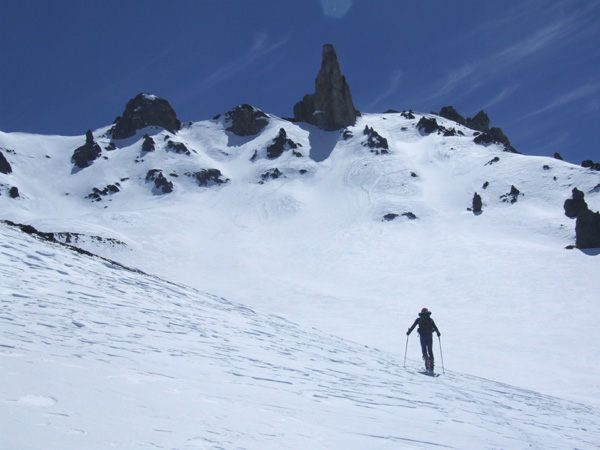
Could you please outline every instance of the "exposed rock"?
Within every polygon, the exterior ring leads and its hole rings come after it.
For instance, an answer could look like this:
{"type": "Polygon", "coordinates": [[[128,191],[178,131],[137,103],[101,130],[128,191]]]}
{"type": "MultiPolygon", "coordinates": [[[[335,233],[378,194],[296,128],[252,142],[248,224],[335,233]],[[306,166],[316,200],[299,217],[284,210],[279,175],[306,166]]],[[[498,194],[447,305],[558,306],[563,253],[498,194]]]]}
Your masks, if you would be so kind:
{"type": "Polygon", "coordinates": [[[378,134],[372,127],[365,126],[365,129],[363,130],[363,134],[368,137],[367,141],[363,143],[363,147],[364,146],[370,147],[371,151],[377,154],[385,154],[389,153],[389,148],[387,139],[378,134]]]}
{"type": "Polygon", "coordinates": [[[8,174],[12,173],[12,168],[2,152],[0,150],[0,173],[4,174],[8,174]]]}
{"type": "MultiPolygon", "coordinates": [[[[385,215],[384,214],[383,219],[385,221],[391,221],[399,217],[399,214],[395,213],[389,213],[385,215]]],[[[410,212],[405,212],[401,214],[402,217],[406,217],[410,220],[414,220],[418,218],[417,217],[414,213],[410,212]]]]}
{"type": "Polygon", "coordinates": [[[499,197],[504,201],[502,202],[504,202],[513,204],[517,202],[519,196],[522,195],[518,189],[513,185],[512,184],[510,192],[499,197]]]}
{"type": "Polygon", "coordinates": [[[284,151],[292,149],[297,149],[299,145],[294,142],[288,138],[286,132],[284,128],[281,128],[277,137],[273,139],[273,143],[267,147],[267,158],[272,159],[278,158],[284,151]]]}
{"type": "Polygon", "coordinates": [[[14,199],[19,198],[20,196],[18,188],[16,186],[12,186],[9,190],[9,196],[14,199]]]}
{"type": "Polygon", "coordinates": [[[510,143],[508,139],[504,134],[501,129],[496,127],[492,127],[487,133],[482,133],[478,135],[473,139],[476,144],[482,144],[486,145],[494,143],[504,146],[504,151],[515,153],[519,153],[510,143]]]}
{"type": "Polygon", "coordinates": [[[173,190],[173,183],[167,180],[160,169],[152,169],[147,173],[146,177],[146,181],[154,181],[154,186],[153,193],[156,195],[171,193],[173,190]]]}
{"type": "Polygon", "coordinates": [[[107,186],[101,190],[95,187],[93,189],[91,193],[85,197],[91,199],[95,201],[101,201],[103,196],[111,195],[120,191],[119,186],[121,185],[117,182],[118,183],[112,184],[107,186]]]}
{"type": "Polygon", "coordinates": [[[86,143],[82,146],[76,149],[73,154],[71,160],[75,166],[81,169],[85,168],[91,165],[92,162],[97,159],[101,156],[102,150],[98,144],[94,141],[92,132],[89,129],[86,133],[86,143]]]}
{"type": "Polygon", "coordinates": [[[142,150],[144,152],[150,152],[155,150],[155,143],[152,137],[151,137],[147,134],[146,133],[143,137],[142,150]]]}
{"type": "Polygon", "coordinates": [[[415,117],[412,110],[408,111],[409,112],[403,111],[401,114],[401,116],[407,119],[411,120],[415,119],[415,117]]]}
{"type": "Polygon", "coordinates": [[[564,204],[565,215],[570,218],[576,218],[583,210],[588,209],[588,206],[584,199],[584,193],[576,188],[572,189],[572,198],[565,201],[564,204]]]}
{"type": "Polygon", "coordinates": [[[466,126],[474,130],[480,131],[487,134],[490,130],[489,126],[490,124],[490,120],[486,113],[482,109],[472,118],[467,118],[465,122],[466,126]]]}
{"type": "Polygon", "coordinates": [[[190,156],[191,152],[184,144],[180,142],[174,142],[170,140],[167,143],[167,151],[172,151],[179,154],[184,154],[190,156]]]}
{"type": "Polygon", "coordinates": [[[270,169],[261,175],[261,181],[259,181],[259,184],[264,184],[264,182],[270,179],[277,179],[283,176],[282,172],[277,168],[273,168],[275,169],[270,169]]]}
{"type": "Polygon", "coordinates": [[[294,120],[300,122],[307,122],[325,130],[331,131],[354,125],[359,112],[354,107],[349,87],[345,78],[341,73],[333,45],[325,44],[322,51],[322,61],[321,68],[315,81],[315,93],[305,95],[303,99],[294,106],[294,120]]]}
{"type": "Polygon", "coordinates": [[[581,249],[600,248],[600,213],[589,210],[588,206],[584,199],[584,194],[575,187],[572,192],[572,198],[565,201],[564,205],[565,213],[568,217],[577,219],[575,228],[576,234],[576,247],[581,249]]]}
{"type": "Polygon", "coordinates": [[[417,129],[421,130],[425,133],[429,134],[437,131],[442,129],[435,118],[428,118],[423,116],[417,124],[417,129]]]}
{"type": "Polygon", "coordinates": [[[554,158],[558,160],[561,160],[562,162],[563,158],[558,152],[557,152],[554,153],[554,158]]]}
{"type": "Polygon", "coordinates": [[[157,126],[163,128],[173,134],[181,128],[181,122],[178,120],[175,112],[167,101],[156,96],[148,94],[139,94],[128,102],[122,115],[116,119],[115,124],[112,130],[112,137],[115,139],[122,139],[130,137],[134,135],[136,131],[149,126],[157,126]]]}
{"type": "Polygon", "coordinates": [[[268,116],[262,111],[247,104],[239,105],[225,114],[225,118],[226,122],[232,124],[226,128],[226,131],[230,131],[239,136],[247,136],[256,135],[266,127],[268,123],[268,116]]]}
{"type": "Polygon", "coordinates": [[[589,168],[593,170],[600,171],[600,163],[595,163],[591,160],[586,160],[582,162],[581,166],[585,168],[589,168]]]}
{"type": "Polygon", "coordinates": [[[199,186],[208,187],[221,184],[227,183],[230,179],[224,177],[221,172],[217,169],[201,169],[203,170],[193,173],[187,173],[186,175],[194,177],[198,183],[199,186]]]}
{"type": "Polygon", "coordinates": [[[475,213],[480,213],[482,210],[482,200],[480,195],[476,192],[475,193],[472,202],[472,211],[475,213]]]}
{"type": "Polygon", "coordinates": [[[462,125],[466,125],[466,121],[465,118],[458,113],[453,106],[445,106],[440,110],[439,115],[440,116],[458,123],[462,125]]]}

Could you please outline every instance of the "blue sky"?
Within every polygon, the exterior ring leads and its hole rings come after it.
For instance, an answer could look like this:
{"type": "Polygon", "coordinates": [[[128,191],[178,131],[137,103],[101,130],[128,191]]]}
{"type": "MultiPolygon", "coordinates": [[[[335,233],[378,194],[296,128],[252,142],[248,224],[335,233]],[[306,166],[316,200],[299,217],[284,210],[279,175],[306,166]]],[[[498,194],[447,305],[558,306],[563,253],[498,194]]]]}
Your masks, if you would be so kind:
{"type": "Polygon", "coordinates": [[[128,100],[141,92],[153,93],[169,101],[183,122],[209,119],[244,102],[282,117],[292,117],[293,106],[304,94],[314,92],[314,81],[320,66],[322,44],[333,43],[357,108],[364,112],[411,109],[421,112],[439,111],[442,106],[452,105],[466,118],[483,109],[489,114],[492,126],[501,127],[515,148],[525,154],[551,156],[557,151],[567,160],[578,164],[585,159],[600,161],[600,147],[596,136],[600,121],[600,2],[593,0],[511,1],[483,0],[252,0],[68,0],[0,0],[0,130],[80,136],[87,130],[109,125],[122,112],[128,100]]]}

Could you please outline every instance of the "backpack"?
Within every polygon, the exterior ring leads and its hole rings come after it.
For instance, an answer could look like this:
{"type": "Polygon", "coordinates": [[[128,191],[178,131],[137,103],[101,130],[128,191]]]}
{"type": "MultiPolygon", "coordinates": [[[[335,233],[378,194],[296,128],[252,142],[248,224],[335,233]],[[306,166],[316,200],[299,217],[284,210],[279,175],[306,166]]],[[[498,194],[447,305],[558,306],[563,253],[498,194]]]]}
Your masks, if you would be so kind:
{"type": "Polygon", "coordinates": [[[426,334],[433,333],[434,329],[434,326],[433,321],[430,316],[426,315],[428,316],[424,316],[419,319],[419,327],[417,330],[419,334],[426,334]]]}

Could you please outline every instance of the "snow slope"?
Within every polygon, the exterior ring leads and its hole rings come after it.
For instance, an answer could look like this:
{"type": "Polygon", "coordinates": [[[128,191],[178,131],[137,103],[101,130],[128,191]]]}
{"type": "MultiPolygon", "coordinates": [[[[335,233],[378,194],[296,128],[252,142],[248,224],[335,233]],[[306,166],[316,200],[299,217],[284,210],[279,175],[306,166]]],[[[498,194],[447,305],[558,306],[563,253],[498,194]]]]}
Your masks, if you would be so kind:
{"type": "Polygon", "coordinates": [[[595,448],[600,440],[600,411],[596,408],[450,370],[436,379],[418,373],[420,362],[410,357],[406,369],[395,355],[297,324],[284,318],[152,276],[144,275],[40,241],[2,225],[0,247],[2,288],[2,341],[0,351],[3,378],[0,390],[2,448],[36,449],[41,448],[79,449],[122,448],[288,449],[309,448],[319,449],[448,448],[595,448]]]}
{"type": "MultiPolygon", "coordinates": [[[[345,136],[270,116],[270,123],[259,135],[242,138],[225,131],[224,119],[191,123],[174,136],[160,129],[147,129],[109,149],[108,127],[93,133],[104,152],[90,167],[75,172],[69,158],[85,138],[0,133],[0,147],[12,166],[14,173],[0,176],[0,218],[33,225],[41,231],[77,233],[75,245],[177,284],[185,297],[215,298],[192,292],[197,289],[237,305],[281,317],[284,323],[267,341],[278,341],[288,323],[301,334],[329,335],[336,345],[367,349],[388,362],[395,377],[412,376],[419,365],[417,336],[408,340],[409,372],[400,371],[406,343],[405,331],[423,306],[430,308],[443,336],[434,346],[437,356],[442,343],[447,376],[418,381],[414,399],[431,400],[420,383],[440,389],[461,373],[457,387],[503,382],[503,388],[483,387],[473,395],[474,403],[484,399],[504,405],[511,398],[555,398],[551,401],[579,403],[581,427],[589,430],[595,419],[589,411],[600,406],[600,388],[590,356],[600,352],[599,341],[589,338],[599,313],[597,287],[600,262],[597,251],[564,250],[575,241],[574,222],[564,216],[562,205],[575,186],[584,192],[591,210],[600,210],[600,174],[558,160],[505,153],[497,146],[474,145],[472,131],[438,117],[438,123],[462,131],[464,136],[426,135],[415,127],[421,115],[409,120],[399,114],[363,115],[345,136]],[[282,129],[298,145],[298,157],[288,150],[275,160],[266,157],[266,148],[282,129]],[[389,142],[389,154],[377,154],[365,146],[364,126],[370,126],[389,142]],[[216,168],[229,182],[204,188],[186,174],[216,168]],[[145,174],[158,168],[175,187],[171,194],[157,195],[145,174]],[[120,190],[96,201],[86,198],[91,192],[119,182],[120,190]],[[467,210],[476,191],[483,197],[484,209],[479,216],[467,210]],[[154,152],[141,152],[142,136],[148,132],[158,145],[154,152]],[[191,154],[177,154],[166,147],[169,140],[185,144],[191,154]],[[513,185],[522,192],[515,203],[502,201],[513,185]],[[21,198],[12,200],[6,194],[9,186],[18,186],[21,198]],[[511,393],[489,397],[487,389],[511,393]],[[280,178],[262,177],[278,168],[280,178]],[[392,221],[382,219],[391,213],[399,215],[392,221]]],[[[149,296],[162,305],[163,298],[137,292],[137,282],[117,279],[111,283],[124,299],[149,296]]],[[[378,417],[380,436],[394,436],[399,426],[378,417]]],[[[464,449],[480,438],[477,432],[461,441],[453,446],[464,449]]],[[[544,410],[510,406],[540,419],[544,410]]],[[[348,365],[354,350],[345,350],[339,364],[348,365]]],[[[414,417],[421,422],[438,414],[428,410],[414,417]]],[[[107,335],[126,333],[129,327],[110,327],[107,335]]],[[[22,322],[24,312],[17,310],[6,317],[22,322]]],[[[336,448],[333,444],[311,441],[314,448],[336,448]]],[[[597,440],[580,437],[579,449],[597,440]]],[[[146,360],[139,362],[139,370],[151,372],[146,360]]],[[[315,403],[299,407],[309,416],[315,403]]],[[[488,448],[514,447],[503,441],[488,448]]],[[[304,338],[285,345],[303,347],[304,338]]],[[[132,312],[131,322],[146,322],[132,312]]],[[[186,321],[186,313],[168,313],[186,321]]],[[[235,403],[238,393],[223,397],[235,403]]],[[[364,395],[383,395],[385,388],[364,395]]],[[[333,421],[322,429],[338,429],[333,421]]],[[[234,421],[231,433],[243,426],[234,421]]],[[[275,396],[289,391],[272,389],[275,396]]],[[[9,233],[8,246],[17,237],[9,233]]]]}

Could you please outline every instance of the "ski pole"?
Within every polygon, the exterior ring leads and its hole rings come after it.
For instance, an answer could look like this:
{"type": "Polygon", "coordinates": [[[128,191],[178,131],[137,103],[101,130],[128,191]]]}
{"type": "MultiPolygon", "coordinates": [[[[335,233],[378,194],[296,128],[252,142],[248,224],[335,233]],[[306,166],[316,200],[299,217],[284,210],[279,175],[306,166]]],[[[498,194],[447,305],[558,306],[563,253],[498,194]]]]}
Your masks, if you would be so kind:
{"type": "Polygon", "coordinates": [[[443,356],[441,343],[441,339],[439,335],[438,336],[440,351],[440,353],[442,365],[443,373],[445,374],[444,364],[443,360],[443,356]]]}
{"type": "Polygon", "coordinates": [[[406,359],[408,343],[409,336],[407,333],[407,337],[405,351],[404,364],[403,366],[405,369],[406,365],[406,359]]]}

